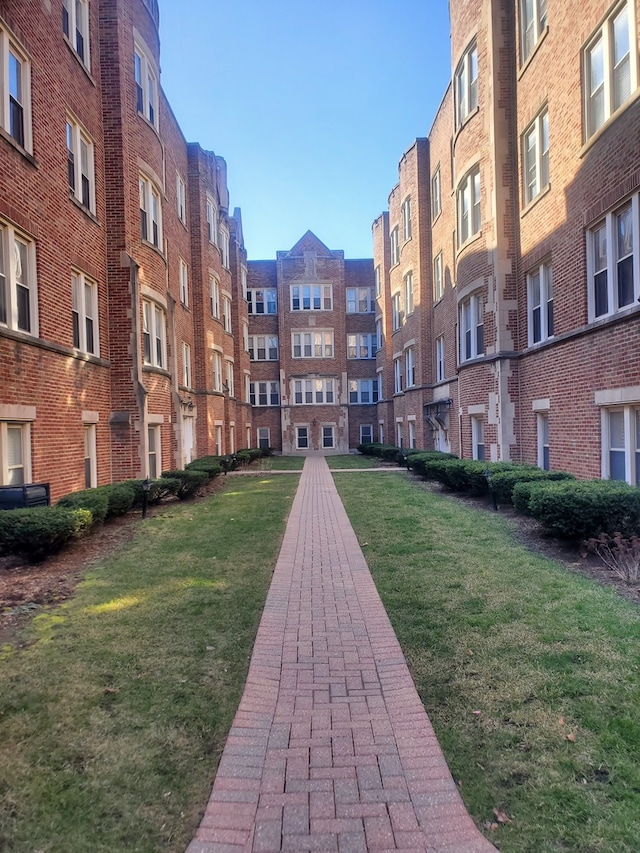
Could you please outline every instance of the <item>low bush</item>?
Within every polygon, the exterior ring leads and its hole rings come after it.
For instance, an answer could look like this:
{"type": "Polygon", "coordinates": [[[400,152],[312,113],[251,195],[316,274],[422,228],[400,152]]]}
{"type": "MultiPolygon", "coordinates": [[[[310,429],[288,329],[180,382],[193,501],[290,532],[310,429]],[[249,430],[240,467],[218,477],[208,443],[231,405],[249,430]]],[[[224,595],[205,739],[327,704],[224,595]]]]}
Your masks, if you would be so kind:
{"type": "Polygon", "coordinates": [[[121,482],[103,486],[98,488],[106,493],[108,501],[108,506],[106,520],[119,516],[125,515],[131,509],[134,504],[135,498],[135,491],[129,482],[121,482]]]}
{"type": "Polygon", "coordinates": [[[28,557],[35,560],[40,560],[58,551],[72,539],[83,535],[92,525],[94,519],[89,509],[58,506],[0,511],[0,554],[15,554],[28,557]]]}
{"type": "MultiPolygon", "coordinates": [[[[180,480],[173,478],[160,477],[151,481],[150,489],[147,494],[147,501],[148,505],[153,505],[168,497],[177,495],[179,489],[181,484],[180,480]]],[[[140,479],[123,481],[133,489],[134,495],[134,501],[133,506],[138,507],[142,506],[144,497],[144,490],[143,486],[144,480],[140,479]]]]}
{"type": "Polygon", "coordinates": [[[513,500],[513,494],[516,484],[524,482],[574,480],[574,475],[560,471],[546,471],[532,465],[520,464],[513,464],[498,471],[491,471],[491,486],[498,502],[504,504],[511,504],[513,500]]]}
{"type": "Polygon", "coordinates": [[[222,473],[223,469],[222,457],[216,456],[205,456],[191,462],[186,465],[185,470],[192,471],[202,471],[206,473],[210,479],[212,479],[222,473]]]}
{"type": "Polygon", "coordinates": [[[107,519],[109,511],[109,494],[106,487],[98,487],[70,493],[59,500],[57,506],[72,509],[86,509],[90,510],[92,518],[92,524],[102,523],[107,519]]]}
{"type": "Polygon", "coordinates": [[[179,500],[183,500],[187,499],[195,495],[199,490],[203,486],[208,482],[209,478],[208,472],[192,468],[183,470],[179,469],[162,472],[162,478],[177,479],[180,484],[176,494],[179,500]]]}
{"type": "Polygon", "coordinates": [[[543,487],[549,480],[529,480],[527,481],[520,481],[514,485],[512,492],[512,502],[516,510],[523,514],[530,514],[529,507],[531,496],[539,487],[543,487]]]}
{"type": "Polygon", "coordinates": [[[567,480],[560,482],[538,482],[530,491],[528,510],[551,534],[557,537],[582,540],[599,537],[602,533],[612,536],[617,533],[627,537],[640,534],[640,489],[618,481],[594,480],[587,481],[567,480]]]}

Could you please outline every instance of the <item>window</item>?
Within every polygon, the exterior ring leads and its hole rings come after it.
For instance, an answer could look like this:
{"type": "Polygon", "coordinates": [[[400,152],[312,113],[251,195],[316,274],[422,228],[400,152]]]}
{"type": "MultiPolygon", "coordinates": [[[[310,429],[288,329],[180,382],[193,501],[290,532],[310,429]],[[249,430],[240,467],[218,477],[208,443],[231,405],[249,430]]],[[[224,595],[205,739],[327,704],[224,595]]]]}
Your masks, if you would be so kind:
{"type": "Polygon", "coordinates": [[[431,184],[432,202],[432,219],[435,220],[440,214],[442,209],[441,190],[441,181],[440,168],[438,167],[433,175],[431,184]]]}
{"type": "Polygon", "coordinates": [[[182,447],[183,463],[186,467],[194,458],[195,448],[195,431],[194,426],[195,418],[190,415],[182,415],[182,447]]]}
{"type": "Polygon", "coordinates": [[[97,283],[79,272],[72,272],[71,276],[72,296],[72,322],[73,344],[75,349],[94,355],[99,355],[98,331],[98,292],[97,283]]]}
{"type": "Polygon", "coordinates": [[[90,138],[72,118],[67,118],[66,125],[66,133],[68,168],[68,180],[70,192],[77,201],[85,208],[95,214],[95,181],[94,158],[94,145],[90,138]]]}
{"type": "Polygon", "coordinates": [[[219,319],[220,317],[220,288],[218,280],[212,276],[210,279],[210,312],[212,317],[219,319]]]}
{"type": "Polygon", "coordinates": [[[334,434],[334,426],[323,426],[322,429],[323,436],[322,437],[323,444],[323,448],[327,449],[335,447],[334,434]]]}
{"type": "Polygon", "coordinates": [[[292,333],[292,342],[293,358],[333,358],[334,351],[333,340],[333,332],[327,330],[305,333],[292,333]]]}
{"type": "Polygon", "coordinates": [[[360,425],[360,444],[369,444],[373,443],[373,425],[360,425]]]}
{"type": "Polygon", "coordinates": [[[4,422],[0,421],[0,485],[20,485],[31,481],[31,469],[30,465],[31,453],[30,423],[4,422]]]}
{"type": "Polygon", "coordinates": [[[324,310],[332,310],[332,285],[303,285],[303,286],[291,286],[291,311],[324,310]]]}
{"type": "Polygon", "coordinates": [[[228,269],[230,264],[229,253],[229,232],[226,226],[219,225],[219,240],[218,245],[220,249],[222,264],[224,268],[228,269]]]}
{"type": "Polygon", "coordinates": [[[85,66],[89,69],[89,12],[87,0],[63,0],[62,19],[62,27],[65,35],[78,57],[85,66]]]}
{"type": "MultiPolygon", "coordinates": [[[[248,324],[243,320],[242,328],[243,344],[243,348],[245,352],[249,352],[249,335],[248,324]]],[[[276,338],[276,346],[277,344],[277,336],[276,338]]]]}
{"type": "Polygon", "coordinates": [[[378,402],[379,396],[379,390],[378,377],[371,379],[353,379],[348,381],[349,395],[349,404],[369,404],[378,402]]]}
{"type": "Polygon", "coordinates": [[[177,172],[176,177],[177,212],[180,220],[183,224],[186,224],[186,186],[184,180],[181,175],[177,172]]]}
{"type": "Polygon", "coordinates": [[[484,430],[484,426],[483,419],[479,417],[471,417],[472,443],[472,457],[476,460],[485,460],[484,430]]]}
{"type": "Polygon", "coordinates": [[[397,293],[392,296],[392,325],[393,331],[399,330],[403,321],[403,315],[401,307],[401,293],[397,293]]]}
{"type": "Polygon", "coordinates": [[[416,448],[416,426],[415,421],[408,420],[408,444],[409,448],[414,449],[416,448]]]}
{"type": "Polygon", "coordinates": [[[262,449],[270,447],[270,431],[268,427],[261,427],[257,429],[257,446],[262,449]]]}
{"type": "Polygon", "coordinates": [[[415,351],[415,347],[408,347],[405,351],[405,372],[406,388],[415,386],[416,382],[415,351]]]}
{"type": "Polygon", "coordinates": [[[0,125],[19,146],[31,152],[31,143],[30,65],[26,57],[9,36],[7,32],[0,27],[0,60],[2,64],[0,78],[0,92],[4,93],[0,101],[0,125]]]}
{"type": "Polygon", "coordinates": [[[632,3],[627,2],[617,5],[585,48],[584,55],[585,105],[586,125],[585,135],[588,139],[629,99],[638,86],[637,75],[637,53],[635,29],[633,25],[632,3]]]}
{"type": "Polygon", "coordinates": [[[409,315],[413,313],[414,309],[414,300],[413,277],[412,272],[410,272],[405,275],[403,280],[404,288],[404,299],[406,314],[409,315]]]}
{"type": "Polygon", "coordinates": [[[406,198],[401,207],[403,241],[406,241],[410,239],[412,235],[412,221],[411,200],[410,196],[406,198]]]}
{"type": "Polygon", "coordinates": [[[35,271],[35,245],[10,226],[0,221],[0,324],[14,330],[37,335],[37,293],[35,271]]]}
{"type": "Polygon", "coordinates": [[[445,343],[444,336],[441,336],[436,339],[436,382],[443,382],[445,378],[445,343]]]}
{"type": "Polygon", "coordinates": [[[248,314],[271,314],[275,315],[277,312],[277,293],[276,288],[257,289],[247,288],[248,314]]]}
{"type": "Polygon", "coordinates": [[[207,234],[208,241],[214,245],[217,245],[218,224],[217,221],[217,208],[214,202],[210,196],[207,196],[206,203],[206,212],[207,234]]]}
{"type": "Polygon", "coordinates": [[[222,360],[222,357],[219,351],[213,350],[212,355],[213,385],[213,390],[217,392],[223,392],[222,360]]]}
{"type": "Polygon", "coordinates": [[[335,401],[334,379],[306,379],[306,380],[293,380],[293,401],[295,405],[310,404],[333,404],[335,401]]]}
{"type": "Polygon", "coordinates": [[[383,328],[382,319],[376,319],[376,349],[381,351],[383,344],[383,328]]]}
{"type": "Polygon", "coordinates": [[[520,0],[521,10],[521,46],[523,62],[526,62],[532,51],[544,32],[547,25],[547,0],[520,0]]]}
{"type": "Polygon", "coordinates": [[[591,320],[613,314],[635,304],[640,296],[640,259],[639,255],[640,235],[639,219],[640,215],[640,196],[636,195],[622,207],[606,216],[604,220],[587,232],[588,249],[589,315],[591,320]]]}
{"type": "Polygon", "coordinates": [[[226,332],[230,333],[232,332],[231,309],[231,299],[227,296],[223,295],[222,300],[222,313],[223,327],[226,332]]]}
{"type": "Polygon", "coordinates": [[[245,266],[240,266],[241,290],[243,299],[247,300],[247,270],[245,266]]]}
{"type": "Polygon", "coordinates": [[[181,257],[179,260],[179,281],[180,299],[181,303],[186,309],[189,305],[188,269],[187,265],[181,257]]]}
{"type": "Polygon", "coordinates": [[[236,448],[235,445],[235,424],[230,424],[229,429],[229,452],[234,453],[236,448]]]}
{"type": "Polygon", "coordinates": [[[143,359],[145,364],[163,368],[167,367],[166,348],[166,319],[164,310],[155,303],[143,300],[143,359]]]}
{"type": "Polygon", "coordinates": [[[251,360],[259,361],[264,360],[278,360],[278,336],[250,336],[248,342],[248,349],[251,360]]]}
{"type": "Polygon", "coordinates": [[[549,416],[547,412],[537,414],[537,463],[538,467],[546,471],[550,470],[549,455],[549,416]]]}
{"type": "Polygon", "coordinates": [[[136,91],[136,104],[137,112],[143,116],[153,125],[157,128],[158,124],[158,75],[155,69],[155,64],[152,60],[148,51],[137,42],[134,46],[134,71],[136,91]]]}
{"type": "Polygon", "coordinates": [[[347,359],[371,359],[375,358],[376,347],[377,343],[375,334],[349,334],[347,337],[347,359]]]}
{"type": "Polygon", "coordinates": [[[640,485],[640,407],[636,404],[619,408],[603,409],[603,454],[602,458],[603,468],[602,476],[609,479],[625,481],[632,485],[640,485]]]}
{"type": "Polygon", "coordinates": [[[371,313],[375,311],[374,293],[372,288],[368,287],[361,287],[357,288],[346,288],[346,297],[347,313],[371,313]]]}
{"type": "Polygon", "coordinates": [[[148,475],[150,479],[155,479],[159,477],[162,470],[161,453],[161,426],[148,426],[148,475]]]}
{"type": "Polygon", "coordinates": [[[549,183],[549,120],[548,111],[545,107],[523,134],[523,172],[525,201],[529,204],[549,183]]]}
{"type": "Polygon", "coordinates": [[[391,232],[390,238],[391,252],[391,266],[398,264],[400,260],[399,243],[399,234],[398,227],[395,227],[391,232]]]}
{"type": "Polygon", "coordinates": [[[384,424],[383,422],[379,422],[378,427],[378,441],[381,445],[385,443],[385,435],[384,424]]]}
{"type": "Polygon", "coordinates": [[[396,446],[401,448],[403,445],[403,426],[401,421],[396,421],[396,446]]]}
{"type": "Polygon", "coordinates": [[[443,297],[444,293],[443,264],[443,259],[442,252],[439,252],[434,260],[433,273],[433,294],[434,302],[438,301],[443,297]]]}
{"type": "Polygon", "coordinates": [[[161,200],[159,191],[149,178],[141,175],[139,179],[141,238],[161,250],[162,241],[161,232],[161,200]]]}
{"type": "Polygon", "coordinates": [[[182,348],[182,383],[184,387],[191,388],[191,348],[189,344],[183,341],[182,348]]]}
{"type": "Polygon", "coordinates": [[[466,361],[484,354],[483,313],[484,313],[482,295],[476,294],[461,303],[460,310],[461,314],[460,321],[461,336],[460,345],[460,353],[461,361],[466,361]]]}
{"type": "Polygon", "coordinates": [[[542,264],[527,275],[528,304],[528,318],[529,346],[552,337],[554,333],[553,292],[552,270],[550,265],[542,264]]]}
{"type": "Polygon", "coordinates": [[[475,166],[463,179],[457,190],[458,236],[458,245],[461,246],[474,235],[479,232],[481,225],[480,194],[480,177],[479,166],[475,166]]]}
{"type": "Polygon", "coordinates": [[[377,265],[374,270],[375,294],[376,298],[380,297],[382,292],[381,285],[381,274],[380,267],[381,266],[377,265]]]}
{"type": "Polygon", "coordinates": [[[394,393],[402,393],[402,362],[401,358],[394,358],[394,393]]]}
{"type": "Polygon", "coordinates": [[[216,424],[215,427],[215,449],[216,455],[221,455],[223,447],[222,440],[222,425],[216,424]]]}
{"type": "Polygon", "coordinates": [[[465,120],[478,106],[478,57],[476,44],[474,42],[467,50],[457,66],[454,77],[454,89],[456,101],[456,127],[460,127],[465,120]]]}
{"type": "Polygon", "coordinates": [[[226,391],[229,397],[235,397],[234,371],[234,365],[232,361],[226,359],[225,365],[226,387],[226,391]]]}
{"type": "Polygon", "coordinates": [[[97,487],[97,455],[96,424],[84,424],[84,481],[86,489],[97,487]]]}
{"type": "Polygon", "coordinates": [[[269,382],[250,382],[249,387],[249,401],[252,405],[256,406],[279,405],[280,401],[280,391],[278,382],[271,381],[269,382]]]}
{"type": "Polygon", "coordinates": [[[309,445],[308,427],[296,427],[296,445],[297,449],[307,449],[309,445]]]}

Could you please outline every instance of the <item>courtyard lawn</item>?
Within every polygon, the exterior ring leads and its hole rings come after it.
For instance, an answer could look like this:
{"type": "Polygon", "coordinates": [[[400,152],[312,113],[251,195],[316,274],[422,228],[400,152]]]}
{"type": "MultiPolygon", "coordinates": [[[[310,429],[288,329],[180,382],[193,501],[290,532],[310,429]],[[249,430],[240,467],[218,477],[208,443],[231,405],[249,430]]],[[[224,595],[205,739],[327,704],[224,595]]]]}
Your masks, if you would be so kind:
{"type": "Polygon", "coordinates": [[[304,465],[304,457],[290,456],[284,456],[272,455],[274,456],[264,457],[259,460],[255,464],[259,470],[266,471],[276,470],[279,471],[288,471],[301,472],[304,465]]]}
{"type": "Polygon", "coordinates": [[[203,501],[170,505],[165,512],[141,523],[135,540],[113,557],[91,569],[72,600],[35,618],[23,648],[0,648],[0,849],[17,853],[113,853],[121,850],[183,852],[199,823],[226,736],[244,686],[251,650],[298,478],[294,475],[228,478],[223,491],[203,501]]]}
{"type": "Polygon", "coordinates": [[[373,473],[365,477],[336,473],[335,480],[409,664],[410,669],[468,809],[484,832],[506,853],[637,853],[640,846],[640,610],[614,593],[539,556],[517,543],[505,519],[425,490],[405,478],[373,473]],[[371,495],[381,511],[372,513],[371,495]]]}
{"type": "Polygon", "coordinates": [[[350,454],[346,455],[327,456],[326,460],[330,469],[365,469],[379,467],[383,466],[384,463],[378,458],[357,454],[350,454]]]}

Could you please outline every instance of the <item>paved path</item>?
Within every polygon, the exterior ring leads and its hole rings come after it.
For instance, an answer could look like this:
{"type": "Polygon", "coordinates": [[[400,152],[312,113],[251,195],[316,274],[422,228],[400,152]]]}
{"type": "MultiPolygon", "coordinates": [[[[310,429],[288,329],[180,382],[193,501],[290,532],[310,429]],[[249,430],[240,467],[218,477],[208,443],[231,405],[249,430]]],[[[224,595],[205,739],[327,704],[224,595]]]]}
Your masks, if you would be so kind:
{"type": "Polygon", "coordinates": [[[478,832],[463,805],[414,685],[323,456],[307,457],[293,505],[257,636],[244,694],[227,740],[205,815],[186,853],[265,853],[323,851],[358,853],[393,851],[441,853],[488,853],[496,849],[478,832]]]}

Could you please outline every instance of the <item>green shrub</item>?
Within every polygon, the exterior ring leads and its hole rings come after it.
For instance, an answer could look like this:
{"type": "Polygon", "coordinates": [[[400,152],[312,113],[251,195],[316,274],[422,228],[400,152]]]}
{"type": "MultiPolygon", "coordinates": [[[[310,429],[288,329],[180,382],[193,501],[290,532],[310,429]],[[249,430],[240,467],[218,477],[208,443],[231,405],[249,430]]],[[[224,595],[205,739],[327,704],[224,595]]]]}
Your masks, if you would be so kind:
{"type": "Polygon", "coordinates": [[[194,471],[204,471],[211,480],[223,472],[223,465],[220,457],[216,456],[204,456],[189,463],[185,466],[185,470],[194,471]]]}
{"type": "Polygon", "coordinates": [[[58,501],[57,506],[73,509],[87,509],[91,512],[93,524],[104,522],[108,516],[109,508],[109,496],[107,490],[103,487],[99,487],[73,492],[65,496],[58,501]]]}
{"type": "Polygon", "coordinates": [[[162,472],[162,478],[179,479],[180,485],[176,493],[177,499],[184,500],[193,496],[197,493],[199,489],[207,483],[209,476],[205,471],[192,468],[188,470],[183,470],[179,469],[162,472]]]}
{"type": "Polygon", "coordinates": [[[108,506],[106,520],[119,516],[125,515],[131,509],[134,504],[135,496],[135,492],[132,486],[127,482],[120,482],[98,488],[107,494],[108,506]]]}
{"type": "Polygon", "coordinates": [[[545,484],[549,482],[548,480],[531,480],[527,481],[520,481],[514,485],[512,492],[512,501],[514,506],[517,511],[523,514],[530,514],[529,507],[531,496],[539,487],[544,488],[545,484]]]}
{"type": "MultiPolygon", "coordinates": [[[[181,484],[180,480],[163,477],[152,480],[149,491],[147,494],[147,501],[148,505],[153,505],[170,496],[176,496],[181,484]]],[[[123,481],[133,489],[134,493],[134,507],[141,507],[143,503],[144,490],[143,486],[144,480],[140,479],[123,481]]]]}
{"type": "Polygon", "coordinates": [[[432,450],[412,451],[407,457],[407,467],[419,474],[424,476],[426,464],[433,461],[437,462],[447,459],[454,459],[459,458],[453,454],[432,450]]]}
{"type": "Polygon", "coordinates": [[[567,480],[562,482],[541,482],[531,489],[528,506],[530,514],[542,523],[549,532],[557,537],[573,539],[597,538],[603,533],[613,536],[616,532],[626,537],[640,534],[640,489],[616,481],[594,480],[589,481],[567,480]]]}
{"type": "Polygon", "coordinates": [[[74,537],[80,537],[91,527],[93,519],[91,511],[85,508],[71,508],[58,506],[0,511],[0,554],[17,554],[36,560],[40,560],[58,551],[74,537]]]}
{"type": "Polygon", "coordinates": [[[574,475],[560,471],[546,471],[532,465],[520,464],[514,464],[508,467],[491,473],[491,485],[498,502],[504,504],[512,503],[514,489],[517,484],[522,482],[545,481],[557,481],[575,479],[574,475]]]}
{"type": "Polygon", "coordinates": [[[381,447],[382,445],[375,443],[362,443],[357,445],[356,449],[363,455],[372,456],[377,456],[377,449],[381,447]]]}

